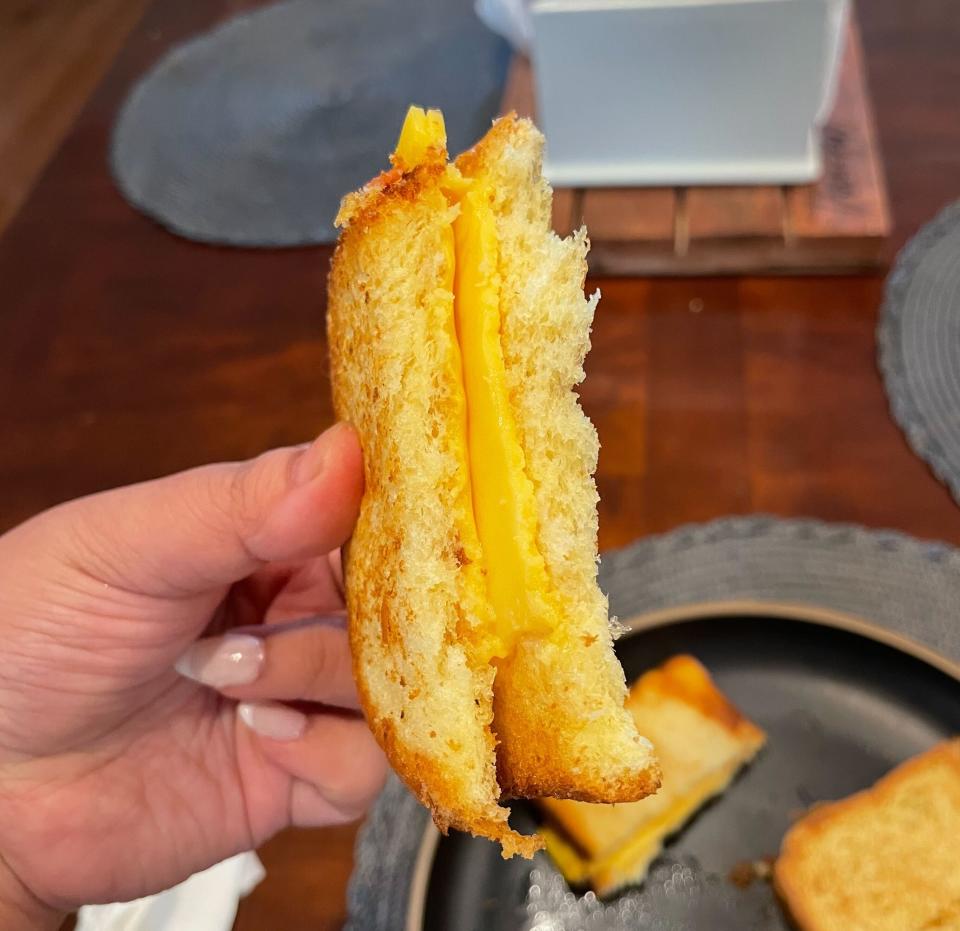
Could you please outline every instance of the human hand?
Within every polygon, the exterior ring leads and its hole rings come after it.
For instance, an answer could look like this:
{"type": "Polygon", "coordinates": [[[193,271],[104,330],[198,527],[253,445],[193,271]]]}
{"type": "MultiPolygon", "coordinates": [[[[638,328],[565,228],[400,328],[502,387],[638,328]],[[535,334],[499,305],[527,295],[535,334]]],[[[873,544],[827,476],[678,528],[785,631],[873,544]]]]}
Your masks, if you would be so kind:
{"type": "Polygon", "coordinates": [[[360,448],[352,428],[338,424],[309,446],[274,450],[249,462],[213,465],[63,504],[0,536],[0,924],[4,929],[57,927],[60,912],[86,903],[129,900],[170,886],[234,853],[256,847],[283,827],[339,823],[357,818],[382,786],[386,765],[358,710],[342,613],[338,548],[350,534],[357,515],[363,480],[360,448]]]}

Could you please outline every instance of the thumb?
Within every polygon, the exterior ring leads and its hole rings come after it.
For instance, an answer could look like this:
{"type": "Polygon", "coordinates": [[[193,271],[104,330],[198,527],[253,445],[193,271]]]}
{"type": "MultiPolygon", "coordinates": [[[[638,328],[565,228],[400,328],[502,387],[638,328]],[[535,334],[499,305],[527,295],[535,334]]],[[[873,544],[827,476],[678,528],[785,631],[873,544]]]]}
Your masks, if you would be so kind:
{"type": "Polygon", "coordinates": [[[69,558],[103,583],[157,597],[186,597],[238,581],[269,562],[301,561],[332,551],[348,538],[357,517],[363,486],[362,456],[356,434],[350,425],[337,424],[308,446],[275,449],[247,462],[210,465],[71,502],[39,517],[71,551],[69,558]]]}

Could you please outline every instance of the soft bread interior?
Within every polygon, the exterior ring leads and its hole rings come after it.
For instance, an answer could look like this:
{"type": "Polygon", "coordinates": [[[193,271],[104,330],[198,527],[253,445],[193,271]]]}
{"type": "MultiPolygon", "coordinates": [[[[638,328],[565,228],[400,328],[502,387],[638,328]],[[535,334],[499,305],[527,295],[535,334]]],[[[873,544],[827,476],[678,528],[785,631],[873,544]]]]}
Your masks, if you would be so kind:
{"type": "Polygon", "coordinates": [[[594,303],[583,298],[586,236],[562,241],[549,230],[549,190],[539,177],[542,139],[530,122],[504,119],[456,167],[449,166],[435,115],[411,112],[393,160],[395,168],[344,201],[339,220],[345,227],[331,271],[329,313],[332,373],[337,414],[356,423],[364,444],[367,488],[347,562],[347,592],[357,676],[367,716],[398,772],[431,808],[440,827],[455,826],[500,840],[506,852],[530,853],[540,841],[509,833],[499,796],[550,794],[601,801],[635,800],[657,788],[657,771],[649,742],[639,736],[623,706],[626,686],[611,647],[605,600],[596,585],[596,436],[571,390],[581,378],[594,303]],[[499,384],[493,427],[476,438],[478,389],[493,381],[499,384]],[[470,390],[469,368],[479,357],[482,371],[470,390]],[[513,249],[530,250],[526,263],[510,256],[513,249]]]}

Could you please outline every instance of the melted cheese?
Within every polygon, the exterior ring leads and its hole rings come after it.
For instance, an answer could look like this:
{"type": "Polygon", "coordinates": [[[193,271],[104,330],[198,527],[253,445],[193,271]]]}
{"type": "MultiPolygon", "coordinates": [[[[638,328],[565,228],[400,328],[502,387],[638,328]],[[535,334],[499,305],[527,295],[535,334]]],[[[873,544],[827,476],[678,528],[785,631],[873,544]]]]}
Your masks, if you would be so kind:
{"type": "MultiPolygon", "coordinates": [[[[494,618],[485,649],[488,659],[508,657],[522,635],[545,636],[557,627],[558,614],[544,561],[536,542],[538,529],[533,486],[525,470],[525,462],[507,388],[503,350],[501,343],[500,282],[498,267],[498,240],[490,190],[483,182],[463,178],[451,164],[443,187],[450,203],[460,207],[452,226],[453,314],[462,369],[462,382],[466,407],[466,463],[470,480],[474,521],[483,555],[487,592],[494,618]]],[[[431,151],[445,147],[445,132],[440,112],[409,109],[393,160],[399,167],[412,168],[431,151]]],[[[450,266],[450,236],[445,236],[444,245],[450,266]]]]}
{"type": "Polygon", "coordinates": [[[431,150],[442,153],[446,151],[446,136],[444,120],[441,112],[437,110],[426,111],[418,107],[409,107],[392,159],[394,165],[403,170],[410,170],[427,160],[431,150]]]}
{"type": "Polygon", "coordinates": [[[500,283],[497,269],[498,241],[489,192],[483,185],[475,185],[460,200],[460,213],[454,223],[456,262],[454,301],[457,331],[462,354],[464,387],[467,403],[467,435],[475,520],[486,564],[488,591],[494,614],[498,648],[496,656],[507,656],[521,635],[546,635],[555,627],[555,616],[545,564],[536,544],[537,522],[532,482],[528,477],[508,393],[500,331],[500,283]]]}

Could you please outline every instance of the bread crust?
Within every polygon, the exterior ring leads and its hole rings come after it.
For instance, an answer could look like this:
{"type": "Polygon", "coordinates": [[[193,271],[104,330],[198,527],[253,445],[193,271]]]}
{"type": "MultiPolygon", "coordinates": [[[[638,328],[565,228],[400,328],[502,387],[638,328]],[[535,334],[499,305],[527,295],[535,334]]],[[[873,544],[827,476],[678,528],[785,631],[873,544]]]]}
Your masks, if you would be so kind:
{"type": "Polygon", "coordinates": [[[698,709],[704,717],[722,726],[746,748],[757,751],[767,739],[765,733],[745,716],[740,711],[716,686],[705,667],[693,655],[681,654],[671,658],[662,665],[643,674],[631,688],[627,703],[628,709],[635,703],[642,704],[644,692],[654,691],[681,699],[684,703],[698,709]]]}

